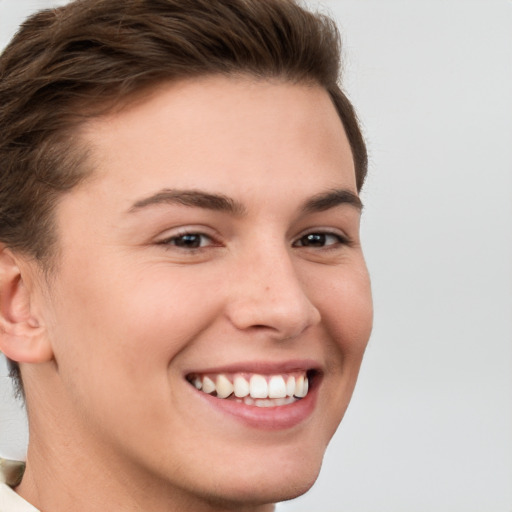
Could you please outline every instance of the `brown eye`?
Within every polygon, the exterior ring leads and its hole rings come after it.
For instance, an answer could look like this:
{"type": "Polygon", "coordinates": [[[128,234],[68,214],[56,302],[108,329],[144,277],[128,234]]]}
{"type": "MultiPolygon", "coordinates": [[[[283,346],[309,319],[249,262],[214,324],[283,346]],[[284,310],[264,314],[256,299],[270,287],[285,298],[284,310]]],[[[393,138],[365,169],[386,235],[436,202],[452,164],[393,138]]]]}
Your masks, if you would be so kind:
{"type": "Polygon", "coordinates": [[[187,234],[189,235],[184,235],[175,239],[175,245],[180,247],[189,248],[197,248],[201,246],[201,236],[196,234],[187,234]]]}
{"type": "Polygon", "coordinates": [[[178,247],[185,249],[196,249],[211,245],[212,241],[208,236],[203,234],[197,233],[189,233],[181,235],[174,236],[163,241],[162,244],[165,245],[170,245],[178,247]]]}
{"type": "Polygon", "coordinates": [[[323,234],[313,233],[305,236],[301,238],[301,245],[304,246],[308,246],[321,247],[325,245],[326,239],[326,235],[323,234]]]}
{"type": "Polygon", "coordinates": [[[323,247],[346,243],[345,242],[344,238],[338,235],[330,233],[320,233],[310,233],[305,235],[298,239],[294,245],[301,247],[323,247]]]}

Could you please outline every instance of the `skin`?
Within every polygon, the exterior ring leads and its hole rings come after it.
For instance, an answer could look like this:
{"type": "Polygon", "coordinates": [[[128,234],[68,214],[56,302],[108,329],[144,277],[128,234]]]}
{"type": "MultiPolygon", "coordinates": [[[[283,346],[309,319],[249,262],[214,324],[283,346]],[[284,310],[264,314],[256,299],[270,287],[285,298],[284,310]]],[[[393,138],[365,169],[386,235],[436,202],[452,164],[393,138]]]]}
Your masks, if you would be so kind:
{"type": "Polygon", "coordinates": [[[346,200],[320,211],[304,210],[304,203],[335,188],[357,195],[351,151],[341,123],[327,93],[321,87],[218,76],[160,86],[143,99],[120,111],[90,122],[80,134],[91,147],[92,178],[62,197],[56,209],[59,249],[57,270],[48,282],[33,262],[17,259],[24,284],[25,310],[38,334],[40,361],[21,360],[30,420],[30,442],[25,479],[16,491],[37,507],[49,511],[103,511],[106,503],[119,511],[230,510],[271,511],[275,502],[303,494],[318,476],[323,454],[349,403],[371,328],[372,314],[370,284],[359,240],[360,209],[346,200]],[[188,372],[231,365],[279,363],[311,360],[321,373],[315,408],[306,419],[287,429],[258,429],[206,404],[184,377],[188,372]],[[168,201],[155,204],[154,195],[168,189],[221,194],[237,204],[234,212],[168,201]],[[181,247],[184,233],[196,234],[200,248],[181,247]],[[310,233],[320,233],[319,244],[306,245],[310,233]]]}

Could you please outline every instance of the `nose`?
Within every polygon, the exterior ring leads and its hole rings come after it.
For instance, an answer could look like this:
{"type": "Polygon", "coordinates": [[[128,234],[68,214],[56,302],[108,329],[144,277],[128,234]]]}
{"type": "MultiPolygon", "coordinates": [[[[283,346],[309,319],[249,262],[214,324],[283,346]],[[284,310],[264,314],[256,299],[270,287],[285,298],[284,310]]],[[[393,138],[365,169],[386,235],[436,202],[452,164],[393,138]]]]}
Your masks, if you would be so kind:
{"type": "Polygon", "coordinates": [[[278,340],[292,339],[298,336],[310,327],[319,323],[321,316],[319,311],[311,301],[287,250],[276,252],[252,253],[249,261],[240,262],[240,271],[231,276],[232,282],[231,295],[227,309],[227,314],[232,324],[238,329],[264,332],[272,338],[278,340]]]}

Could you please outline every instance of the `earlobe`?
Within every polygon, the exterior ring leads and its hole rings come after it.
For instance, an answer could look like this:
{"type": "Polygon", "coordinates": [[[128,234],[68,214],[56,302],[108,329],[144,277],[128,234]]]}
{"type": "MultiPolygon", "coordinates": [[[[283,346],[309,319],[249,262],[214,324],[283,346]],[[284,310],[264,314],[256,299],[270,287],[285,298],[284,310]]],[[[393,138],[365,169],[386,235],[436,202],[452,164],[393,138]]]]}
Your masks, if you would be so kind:
{"type": "Polygon", "coordinates": [[[27,277],[23,271],[16,256],[4,246],[0,244],[0,351],[11,360],[21,363],[41,363],[49,360],[54,356],[42,321],[34,312],[33,304],[34,298],[32,291],[26,283],[27,277]]]}

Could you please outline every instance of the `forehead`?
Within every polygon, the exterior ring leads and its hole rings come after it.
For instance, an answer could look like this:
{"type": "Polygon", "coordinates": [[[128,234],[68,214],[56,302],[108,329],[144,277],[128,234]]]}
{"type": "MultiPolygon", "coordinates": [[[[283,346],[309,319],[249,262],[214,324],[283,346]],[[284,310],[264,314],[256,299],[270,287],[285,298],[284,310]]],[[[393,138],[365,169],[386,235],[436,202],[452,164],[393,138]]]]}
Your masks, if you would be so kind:
{"type": "Polygon", "coordinates": [[[116,182],[133,194],[152,191],[171,179],[173,187],[192,188],[198,186],[226,189],[242,180],[277,184],[282,177],[291,188],[290,176],[304,185],[311,181],[318,181],[319,169],[333,186],[343,185],[356,191],[354,167],[351,151],[343,126],[327,92],[319,86],[257,79],[214,76],[162,85],[151,90],[122,110],[93,120],[86,125],[83,135],[92,148],[91,155],[95,175],[113,192],[116,182]]]}

